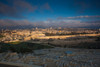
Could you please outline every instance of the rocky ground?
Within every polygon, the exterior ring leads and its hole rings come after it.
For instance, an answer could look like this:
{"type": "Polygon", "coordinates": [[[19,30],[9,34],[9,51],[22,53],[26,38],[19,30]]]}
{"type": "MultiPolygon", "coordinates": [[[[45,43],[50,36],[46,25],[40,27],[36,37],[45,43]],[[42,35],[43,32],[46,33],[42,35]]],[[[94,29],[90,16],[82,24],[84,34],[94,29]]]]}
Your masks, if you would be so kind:
{"type": "Polygon", "coordinates": [[[0,53],[0,61],[3,62],[10,62],[17,63],[26,64],[33,65],[37,65],[41,67],[100,67],[100,49],[79,49],[69,48],[65,48],[55,47],[57,48],[48,49],[36,50],[32,53],[26,54],[14,53],[10,52],[6,53],[0,53]]]}

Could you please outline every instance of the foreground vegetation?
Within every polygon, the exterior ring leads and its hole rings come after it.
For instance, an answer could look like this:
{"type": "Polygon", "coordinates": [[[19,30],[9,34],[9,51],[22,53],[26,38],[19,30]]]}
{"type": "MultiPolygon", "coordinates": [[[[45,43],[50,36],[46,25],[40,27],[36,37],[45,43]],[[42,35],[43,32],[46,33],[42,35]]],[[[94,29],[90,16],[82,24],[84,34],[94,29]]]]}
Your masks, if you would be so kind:
{"type": "Polygon", "coordinates": [[[58,45],[49,43],[51,45],[57,47],[72,48],[78,48],[91,49],[100,49],[100,42],[95,43],[83,42],[78,44],[73,44],[69,45],[71,44],[62,45],[58,45]]]}
{"type": "Polygon", "coordinates": [[[57,47],[62,47],[67,48],[65,47],[70,48],[79,48],[92,49],[100,49],[100,36],[96,36],[94,37],[76,37],[64,40],[51,40],[53,41],[49,42],[49,46],[50,45],[57,47]]]}
{"type": "Polygon", "coordinates": [[[0,34],[0,38],[4,37],[4,36],[0,34]]]}
{"type": "Polygon", "coordinates": [[[39,44],[34,43],[22,42],[14,42],[10,43],[0,43],[0,54],[2,52],[6,52],[11,51],[12,52],[23,53],[32,52],[33,50],[42,49],[53,48],[51,46],[39,44]]]}
{"type": "Polygon", "coordinates": [[[42,49],[46,49],[56,47],[62,47],[67,48],[65,47],[70,48],[78,48],[93,49],[100,49],[100,36],[95,36],[97,37],[76,37],[63,40],[58,40],[60,39],[56,40],[54,40],[50,39],[52,40],[48,40],[41,42],[43,41],[37,41],[41,43],[36,43],[22,42],[16,42],[4,43],[0,42],[0,53],[5,52],[12,51],[10,52],[24,53],[33,52],[35,50],[42,49]],[[46,44],[43,42],[48,42],[46,44]]]}

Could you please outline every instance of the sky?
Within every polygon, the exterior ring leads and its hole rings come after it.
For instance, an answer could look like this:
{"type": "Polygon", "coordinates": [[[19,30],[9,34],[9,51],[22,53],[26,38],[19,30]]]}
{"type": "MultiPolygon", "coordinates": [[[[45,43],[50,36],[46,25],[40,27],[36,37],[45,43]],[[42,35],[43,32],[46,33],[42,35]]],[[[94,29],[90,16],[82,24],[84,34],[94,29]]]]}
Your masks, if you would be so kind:
{"type": "Polygon", "coordinates": [[[23,26],[28,25],[32,25],[38,27],[58,27],[79,28],[100,28],[100,0],[0,0],[0,26],[2,26],[1,29],[4,26],[15,26],[19,25],[23,26]]]}

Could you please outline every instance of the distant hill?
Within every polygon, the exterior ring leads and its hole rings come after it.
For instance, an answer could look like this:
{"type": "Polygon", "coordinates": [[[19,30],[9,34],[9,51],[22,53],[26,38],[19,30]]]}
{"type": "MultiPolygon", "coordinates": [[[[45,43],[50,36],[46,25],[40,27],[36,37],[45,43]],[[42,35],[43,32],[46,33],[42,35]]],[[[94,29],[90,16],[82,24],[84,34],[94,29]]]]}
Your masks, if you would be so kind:
{"type": "Polygon", "coordinates": [[[7,20],[0,20],[0,30],[3,29],[28,29],[37,27],[40,28],[47,28],[51,27],[56,28],[60,27],[65,28],[94,28],[95,29],[100,28],[100,24],[98,22],[97,24],[93,23],[87,23],[73,22],[74,23],[66,22],[54,22],[56,23],[52,22],[48,22],[50,23],[44,22],[32,22],[25,20],[11,20],[5,19],[7,20]],[[86,26],[86,24],[87,24],[87,25],[86,26]]]}
{"type": "Polygon", "coordinates": [[[32,28],[33,26],[33,24],[25,20],[18,21],[17,19],[16,21],[10,20],[0,20],[0,29],[19,29],[32,28]]]}

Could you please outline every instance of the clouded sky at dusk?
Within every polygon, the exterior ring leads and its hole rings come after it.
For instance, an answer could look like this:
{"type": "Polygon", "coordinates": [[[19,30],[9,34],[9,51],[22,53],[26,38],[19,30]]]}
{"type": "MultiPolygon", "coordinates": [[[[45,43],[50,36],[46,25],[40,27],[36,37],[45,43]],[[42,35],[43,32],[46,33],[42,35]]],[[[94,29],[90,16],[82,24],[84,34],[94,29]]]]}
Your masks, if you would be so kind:
{"type": "Polygon", "coordinates": [[[69,27],[96,27],[100,28],[100,1],[98,0],[0,0],[0,24],[5,26],[6,25],[11,25],[12,23],[16,25],[19,24],[24,25],[22,24],[26,24],[26,26],[29,22],[29,24],[33,24],[35,26],[41,26],[48,27],[52,26],[56,27],[54,26],[69,27]]]}

